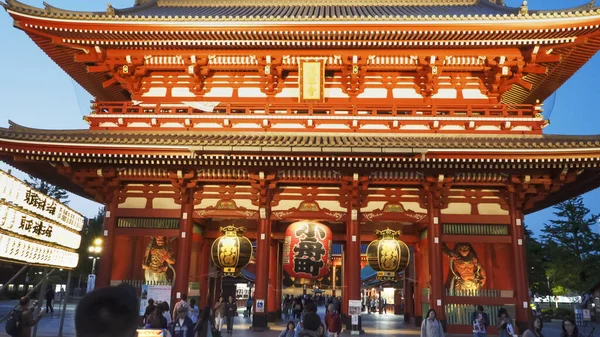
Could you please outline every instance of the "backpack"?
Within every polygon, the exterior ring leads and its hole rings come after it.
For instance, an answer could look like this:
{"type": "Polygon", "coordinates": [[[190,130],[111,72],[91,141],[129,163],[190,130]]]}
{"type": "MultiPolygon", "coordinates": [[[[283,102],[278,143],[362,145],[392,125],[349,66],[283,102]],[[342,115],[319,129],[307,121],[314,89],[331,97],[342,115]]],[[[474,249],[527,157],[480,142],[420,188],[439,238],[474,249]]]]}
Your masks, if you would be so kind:
{"type": "Polygon", "coordinates": [[[20,336],[22,331],[21,320],[22,322],[22,316],[23,312],[20,310],[15,309],[13,310],[12,310],[6,323],[5,328],[6,333],[11,336],[20,336]]]}

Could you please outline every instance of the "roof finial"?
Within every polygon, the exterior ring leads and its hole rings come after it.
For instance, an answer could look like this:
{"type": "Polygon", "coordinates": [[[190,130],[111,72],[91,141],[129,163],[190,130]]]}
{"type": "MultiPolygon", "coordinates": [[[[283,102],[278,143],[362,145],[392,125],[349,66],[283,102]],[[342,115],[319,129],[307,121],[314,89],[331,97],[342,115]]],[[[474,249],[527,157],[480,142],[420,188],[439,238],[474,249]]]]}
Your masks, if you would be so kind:
{"type": "Polygon", "coordinates": [[[528,15],[528,10],[527,1],[523,1],[523,2],[519,9],[519,15],[528,15]]]}
{"type": "Polygon", "coordinates": [[[594,9],[596,5],[595,4],[596,0],[592,0],[587,4],[586,9],[586,11],[590,11],[594,9]]]}
{"type": "Polygon", "coordinates": [[[109,2],[107,5],[106,15],[109,16],[114,16],[115,14],[115,10],[109,2]]]}

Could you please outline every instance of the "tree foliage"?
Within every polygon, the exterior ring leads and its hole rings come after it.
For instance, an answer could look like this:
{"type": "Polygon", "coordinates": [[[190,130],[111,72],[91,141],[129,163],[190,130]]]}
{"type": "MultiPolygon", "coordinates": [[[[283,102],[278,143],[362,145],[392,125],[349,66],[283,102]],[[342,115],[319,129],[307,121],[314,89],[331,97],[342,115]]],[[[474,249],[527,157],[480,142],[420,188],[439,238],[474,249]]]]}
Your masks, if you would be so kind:
{"type": "Polygon", "coordinates": [[[551,293],[549,289],[547,275],[548,260],[545,253],[544,245],[534,237],[532,231],[525,227],[526,247],[526,251],[528,266],[528,276],[530,287],[530,289],[534,294],[542,296],[550,295],[551,293]]]}
{"type": "Polygon", "coordinates": [[[92,260],[88,259],[89,255],[88,249],[96,238],[102,237],[102,230],[105,213],[104,208],[99,208],[97,215],[93,218],[87,220],[81,234],[82,238],[81,245],[78,251],[80,258],[80,262],[75,269],[75,276],[81,276],[87,281],[87,275],[91,273],[92,265],[92,260]]]}
{"type": "Polygon", "coordinates": [[[600,269],[597,264],[600,259],[600,235],[592,231],[593,226],[597,225],[599,215],[590,214],[590,210],[586,208],[581,197],[576,197],[563,202],[554,207],[557,211],[553,213],[557,218],[549,221],[542,230],[545,250],[549,260],[547,273],[552,282],[552,287],[559,292],[572,292],[579,293],[589,291],[592,285],[600,279],[600,269]]]}
{"type": "Polygon", "coordinates": [[[68,194],[65,190],[61,189],[38,178],[29,175],[29,179],[25,179],[25,183],[37,191],[47,195],[52,198],[53,198],[66,205],[69,203],[68,197],[69,198],[68,194]]]}

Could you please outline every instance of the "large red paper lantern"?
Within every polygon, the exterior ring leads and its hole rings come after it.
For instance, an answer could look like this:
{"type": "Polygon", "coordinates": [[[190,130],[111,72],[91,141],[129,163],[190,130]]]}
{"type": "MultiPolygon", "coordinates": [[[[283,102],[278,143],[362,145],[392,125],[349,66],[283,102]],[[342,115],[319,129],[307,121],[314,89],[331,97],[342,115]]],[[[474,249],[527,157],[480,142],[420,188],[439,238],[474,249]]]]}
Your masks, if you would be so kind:
{"type": "Polygon", "coordinates": [[[286,231],[283,252],[283,265],[286,272],[291,276],[295,278],[297,283],[310,283],[311,280],[320,279],[324,277],[328,274],[331,263],[331,251],[332,233],[329,227],[320,223],[313,221],[300,221],[290,225],[286,231]],[[305,280],[309,282],[298,282],[298,279],[305,280]]]}

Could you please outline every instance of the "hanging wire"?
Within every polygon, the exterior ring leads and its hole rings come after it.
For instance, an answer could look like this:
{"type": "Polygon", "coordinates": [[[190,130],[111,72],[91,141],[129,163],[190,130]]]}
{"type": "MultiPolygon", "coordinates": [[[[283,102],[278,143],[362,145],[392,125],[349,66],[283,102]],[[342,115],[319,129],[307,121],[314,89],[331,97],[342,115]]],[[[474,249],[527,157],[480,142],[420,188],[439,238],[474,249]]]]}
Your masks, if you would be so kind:
{"type": "Polygon", "coordinates": [[[81,115],[85,116],[89,115],[90,111],[90,101],[93,97],[81,86],[75,80],[71,79],[73,89],[81,115]]]}
{"type": "Polygon", "coordinates": [[[550,117],[554,109],[557,98],[557,95],[558,91],[557,89],[545,102],[545,106],[548,105],[549,105],[549,109],[544,109],[544,118],[546,119],[550,119],[550,117]]]}

